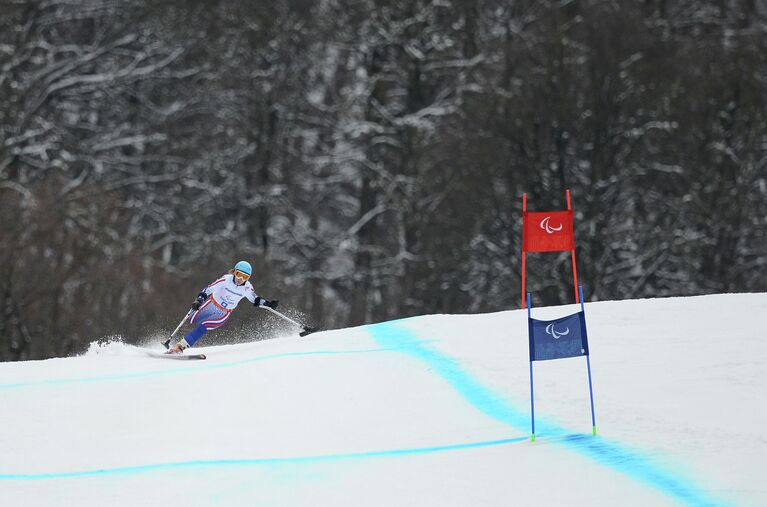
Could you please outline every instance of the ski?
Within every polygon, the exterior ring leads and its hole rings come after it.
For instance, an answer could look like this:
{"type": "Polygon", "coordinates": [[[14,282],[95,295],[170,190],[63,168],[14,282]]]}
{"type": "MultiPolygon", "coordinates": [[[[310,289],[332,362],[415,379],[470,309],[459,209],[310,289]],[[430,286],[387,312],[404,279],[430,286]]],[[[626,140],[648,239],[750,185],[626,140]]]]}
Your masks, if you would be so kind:
{"type": "Polygon", "coordinates": [[[206,360],[206,354],[182,354],[184,353],[172,354],[145,350],[145,353],[151,357],[179,360],[206,360]]]}

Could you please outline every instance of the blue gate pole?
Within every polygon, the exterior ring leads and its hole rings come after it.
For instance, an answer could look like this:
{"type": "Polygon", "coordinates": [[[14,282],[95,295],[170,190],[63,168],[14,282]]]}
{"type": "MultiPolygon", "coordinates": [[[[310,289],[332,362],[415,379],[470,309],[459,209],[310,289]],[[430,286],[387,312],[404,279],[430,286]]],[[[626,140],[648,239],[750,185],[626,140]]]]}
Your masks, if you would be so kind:
{"type": "MultiPolygon", "coordinates": [[[[591,375],[590,360],[590,355],[586,355],[590,397],[591,410],[592,422],[592,435],[596,437],[596,430],[595,417],[593,395],[592,379],[591,375]]],[[[581,308],[583,313],[585,324],[585,309],[584,304],[583,291],[582,286],[579,286],[579,292],[581,308]]],[[[585,328],[583,332],[587,334],[585,328]]]]}
{"type": "MultiPolygon", "coordinates": [[[[531,415],[532,436],[531,439],[534,442],[536,438],[535,435],[534,410],[534,398],[533,375],[533,362],[531,356],[530,361],[530,383],[531,415]]],[[[531,293],[527,292],[527,299],[528,321],[529,340],[532,340],[532,330],[530,326],[531,312],[531,293]]]]}

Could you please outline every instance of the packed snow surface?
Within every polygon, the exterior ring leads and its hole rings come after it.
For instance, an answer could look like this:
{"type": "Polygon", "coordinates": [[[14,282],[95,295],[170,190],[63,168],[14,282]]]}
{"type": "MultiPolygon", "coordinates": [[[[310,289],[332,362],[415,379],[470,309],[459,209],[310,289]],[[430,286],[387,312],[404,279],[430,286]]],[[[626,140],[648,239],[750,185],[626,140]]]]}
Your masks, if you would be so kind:
{"type": "MultiPolygon", "coordinates": [[[[80,357],[0,364],[0,506],[211,506],[560,506],[767,505],[767,336],[763,322],[767,311],[767,293],[586,303],[597,432],[593,437],[585,357],[534,362],[536,441],[530,440],[530,373],[526,310],[477,315],[431,315],[298,337],[290,335],[248,344],[197,348],[209,358],[205,361],[173,361],[148,356],[139,348],[118,343],[96,346],[80,357]]],[[[533,309],[533,318],[552,319],[580,310],[576,305],[533,309]]]]}

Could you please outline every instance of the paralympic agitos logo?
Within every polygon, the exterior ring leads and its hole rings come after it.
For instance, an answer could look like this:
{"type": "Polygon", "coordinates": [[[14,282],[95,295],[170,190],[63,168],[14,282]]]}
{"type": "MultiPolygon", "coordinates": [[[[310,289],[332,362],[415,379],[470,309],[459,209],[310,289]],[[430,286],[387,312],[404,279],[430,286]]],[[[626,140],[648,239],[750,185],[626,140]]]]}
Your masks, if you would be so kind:
{"type": "Polygon", "coordinates": [[[563,331],[556,331],[554,328],[554,324],[552,323],[546,326],[546,333],[552,336],[555,340],[560,338],[562,336],[568,335],[569,333],[569,328],[565,328],[565,330],[563,331]]]}
{"type": "Polygon", "coordinates": [[[563,229],[563,225],[560,223],[558,227],[553,227],[549,224],[551,217],[547,216],[541,221],[539,225],[541,229],[546,231],[546,233],[551,234],[561,231],[563,229]]]}

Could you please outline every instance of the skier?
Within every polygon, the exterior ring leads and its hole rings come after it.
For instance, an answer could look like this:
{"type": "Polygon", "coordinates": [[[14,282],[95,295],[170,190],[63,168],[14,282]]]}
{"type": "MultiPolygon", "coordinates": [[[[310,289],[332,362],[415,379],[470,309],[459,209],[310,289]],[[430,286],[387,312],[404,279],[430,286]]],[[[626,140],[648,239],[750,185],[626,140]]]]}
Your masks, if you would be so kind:
{"type": "Polygon", "coordinates": [[[175,345],[167,351],[168,355],[182,353],[184,349],[192,346],[204,335],[210,330],[215,329],[223,325],[229,317],[242,298],[246,298],[257,307],[266,306],[272,309],[276,309],[278,305],[278,300],[268,300],[258,296],[249,280],[252,274],[251,264],[246,261],[239,261],[229,273],[224,275],[209,285],[201,291],[191,306],[189,322],[197,326],[175,345]]]}

